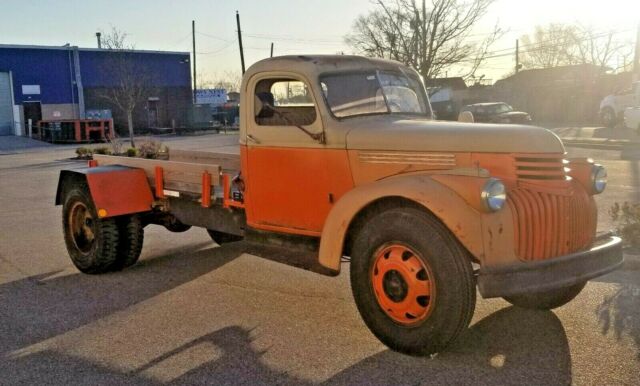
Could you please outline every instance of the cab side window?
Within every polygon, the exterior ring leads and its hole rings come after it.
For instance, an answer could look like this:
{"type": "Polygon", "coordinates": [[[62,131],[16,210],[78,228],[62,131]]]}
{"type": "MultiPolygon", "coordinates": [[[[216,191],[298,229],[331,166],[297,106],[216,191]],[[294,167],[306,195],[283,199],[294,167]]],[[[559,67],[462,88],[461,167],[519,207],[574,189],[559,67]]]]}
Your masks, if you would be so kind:
{"type": "Polygon", "coordinates": [[[254,108],[255,106],[255,122],[261,126],[301,126],[310,125],[314,123],[317,117],[315,103],[308,85],[304,82],[293,79],[265,79],[258,82],[255,89],[254,108]]]}

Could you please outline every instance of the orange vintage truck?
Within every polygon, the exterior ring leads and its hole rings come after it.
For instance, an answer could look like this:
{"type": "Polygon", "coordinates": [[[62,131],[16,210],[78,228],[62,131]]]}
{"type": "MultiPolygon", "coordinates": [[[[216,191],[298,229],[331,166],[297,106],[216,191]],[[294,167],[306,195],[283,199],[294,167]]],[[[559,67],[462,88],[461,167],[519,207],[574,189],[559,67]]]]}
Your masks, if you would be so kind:
{"type": "Polygon", "coordinates": [[[354,299],[365,323],[384,344],[397,351],[419,356],[441,351],[470,324],[476,301],[476,284],[483,298],[501,297],[518,306],[546,309],[562,306],[577,295],[588,280],[616,269],[622,262],[621,239],[610,235],[596,236],[597,212],[593,197],[606,189],[606,169],[588,159],[566,159],[563,144],[553,133],[538,127],[434,121],[422,81],[415,71],[395,61],[348,56],[286,56],[259,61],[245,73],[241,89],[240,156],[202,152],[171,152],[167,161],[97,155],[87,168],[61,171],[55,204],[63,205],[64,236],[71,259],[80,271],[93,274],[122,269],[135,263],[140,255],[146,224],[161,224],[171,231],[186,231],[190,226],[204,227],[218,244],[242,239],[251,253],[329,275],[338,275],[345,256],[350,258],[350,276],[354,299]]]}

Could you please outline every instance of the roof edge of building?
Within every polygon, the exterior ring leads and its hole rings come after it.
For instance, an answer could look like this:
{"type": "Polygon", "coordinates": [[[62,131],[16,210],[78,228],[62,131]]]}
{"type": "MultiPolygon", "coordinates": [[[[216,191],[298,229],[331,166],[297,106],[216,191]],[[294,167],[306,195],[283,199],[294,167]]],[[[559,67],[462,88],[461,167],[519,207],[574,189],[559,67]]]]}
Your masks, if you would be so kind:
{"type": "MultiPolygon", "coordinates": [[[[162,54],[185,55],[190,55],[190,52],[171,51],[153,50],[140,50],[136,49],[114,50],[94,48],[89,48],[77,47],[78,51],[84,51],[107,52],[111,51],[126,52],[140,53],[155,54],[162,54]]],[[[74,46],[57,46],[35,45],[4,44],[0,44],[0,49],[4,48],[27,49],[57,50],[68,50],[72,48],[77,48],[74,46]]]]}

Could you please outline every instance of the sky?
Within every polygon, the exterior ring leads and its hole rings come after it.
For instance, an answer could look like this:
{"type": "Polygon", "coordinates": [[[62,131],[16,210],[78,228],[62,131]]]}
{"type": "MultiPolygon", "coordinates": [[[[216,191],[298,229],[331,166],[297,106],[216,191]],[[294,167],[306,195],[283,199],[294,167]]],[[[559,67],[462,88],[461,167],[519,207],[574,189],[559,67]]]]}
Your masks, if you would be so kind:
{"type": "MultiPolygon", "coordinates": [[[[179,51],[191,51],[191,20],[196,22],[196,45],[198,76],[201,80],[213,80],[223,76],[230,71],[240,72],[240,64],[235,17],[235,10],[240,12],[247,67],[253,62],[269,56],[270,44],[274,42],[274,55],[291,54],[354,53],[353,49],[344,43],[344,36],[349,33],[356,17],[376,7],[371,0],[195,0],[191,1],[145,0],[130,1],[118,0],[105,1],[91,0],[0,0],[0,44],[61,45],[68,43],[82,47],[96,47],[95,31],[108,31],[113,27],[128,33],[128,40],[139,49],[179,51]]],[[[640,0],[496,0],[482,21],[474,28],[471,39],[480,39],[497,23],[508,32],[490,49],[502,55],[488,61],[477,74],[497,81],[514,67],[514,56],[508,55],[514,48],[516,39],[533,31],[535,26],[553,23],[579,23],[592,27],[597,31],[615,31],[615,38],[630,43],[635,39],[636,29],[640,20],[640,0]]]]}

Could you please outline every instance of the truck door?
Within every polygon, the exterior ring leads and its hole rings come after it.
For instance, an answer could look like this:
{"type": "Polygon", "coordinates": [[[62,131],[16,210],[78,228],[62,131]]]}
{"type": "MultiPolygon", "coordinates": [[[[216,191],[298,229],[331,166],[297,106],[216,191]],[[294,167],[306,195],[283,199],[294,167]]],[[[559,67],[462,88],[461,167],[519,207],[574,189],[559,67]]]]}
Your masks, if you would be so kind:
{"type": "Polygon", "coordinates": [[[250,226],[259,229],[316,236],[320,234],[326,217],[333,203],[352,183],[346,150],[342,147],[334,150],[309,134],[324,132],[316,100],[308,82],[298,77],[286,76],[271,76],[257,79],[249,83],[248,89],[253,91],[253,98],[248,98],[248,109],[242,118],[247,120],[245,146],[241,147],[246,185],[247,221],[250,226]]]}

